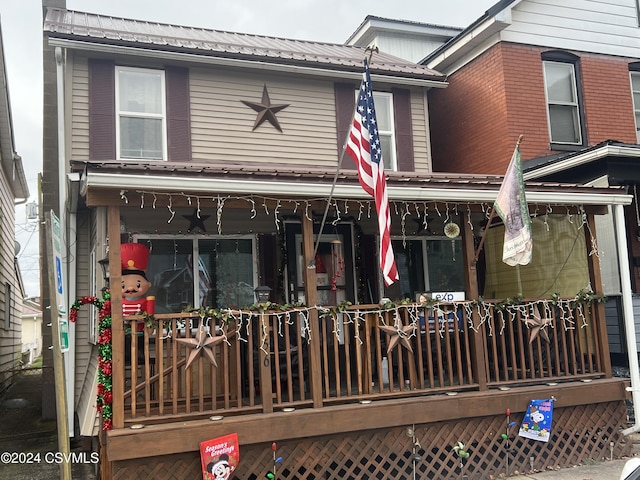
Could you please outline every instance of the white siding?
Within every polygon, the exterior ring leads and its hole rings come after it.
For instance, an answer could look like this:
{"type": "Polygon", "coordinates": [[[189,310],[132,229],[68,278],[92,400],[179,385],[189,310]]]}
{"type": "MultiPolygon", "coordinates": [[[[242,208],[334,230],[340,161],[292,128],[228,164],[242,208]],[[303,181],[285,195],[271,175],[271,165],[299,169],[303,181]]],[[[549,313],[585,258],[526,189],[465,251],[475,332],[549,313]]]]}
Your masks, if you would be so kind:
{"type": "Polygon", "coordinates": [[[380,51],[417,63],[439,47],[445,42],[439,41],[424,35],[403,35],[400,37],[395,33],[380,32],[377,36],[374,43],[377,45],[380,51]]]}
{"type": "Polygon", "coordinates": [[[19,366],[21,358],[21,333],[22,327],[21,312],[22,298],[17,279],[15,263],[15,220],[14,197],[4,170],[0,167],[0,391],[8,385],[4,384],[11,378],[11,371],[19,366]],[[5,301],[5,290],[8,284],[11,294],[9,305],[5,301]],[[8,315],[10,320],[8,326],[4,323],[8,315]]]}
{"type": "Polygon", "coordinates": [[[552,48],[633,57],[640,56],[640,33],[636,11],[635,0],[569,0],[561,2],[550,0],[527,0],[519,3],[512,9],[512,24],[501,33],[501,40],[511,42],[543,46],[552,48]]]}

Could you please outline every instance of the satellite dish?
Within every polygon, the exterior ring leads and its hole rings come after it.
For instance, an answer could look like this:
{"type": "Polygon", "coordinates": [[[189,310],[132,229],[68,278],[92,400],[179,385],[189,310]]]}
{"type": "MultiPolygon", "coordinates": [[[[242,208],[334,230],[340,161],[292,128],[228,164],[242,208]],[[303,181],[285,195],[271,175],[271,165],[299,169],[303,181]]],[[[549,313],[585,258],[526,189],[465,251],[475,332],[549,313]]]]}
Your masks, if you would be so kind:
{"type": "Polygon", "coordinates": [[[19,256],[18,255],[21,249],[21,246],[19,242],[17,241],[15,241],[15,256],[19,256]]]}

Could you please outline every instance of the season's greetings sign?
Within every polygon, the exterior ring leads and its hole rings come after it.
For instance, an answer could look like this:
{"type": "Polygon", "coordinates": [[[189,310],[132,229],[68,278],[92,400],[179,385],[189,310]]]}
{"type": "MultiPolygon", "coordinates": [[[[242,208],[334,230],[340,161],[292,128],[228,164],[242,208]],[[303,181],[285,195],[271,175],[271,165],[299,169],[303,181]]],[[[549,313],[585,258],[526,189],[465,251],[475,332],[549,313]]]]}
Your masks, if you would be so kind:
{"type": "Polygon", "coordinates": [[[239,462],[239,446],[237,433],[227,435],[200,443],[200,450],[202,466],[203,480],[226,480],[230,479],[239,462]]]}
{"type": "Polygon", "coordinates": [[[541,441],[548,442],[550,437],[552,421],[554,399],[531,400],[519,431],[519,436],[541,441]]]}

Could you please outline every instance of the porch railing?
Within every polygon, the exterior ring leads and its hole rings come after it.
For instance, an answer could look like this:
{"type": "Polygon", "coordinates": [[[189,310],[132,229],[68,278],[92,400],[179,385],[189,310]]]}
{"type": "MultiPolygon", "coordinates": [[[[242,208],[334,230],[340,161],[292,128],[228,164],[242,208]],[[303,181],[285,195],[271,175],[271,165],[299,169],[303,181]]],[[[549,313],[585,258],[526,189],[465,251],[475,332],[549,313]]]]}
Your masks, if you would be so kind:
{"type": "Polygon", "coordinates": [[[605,376],[609,365],[606,332],[600,325],[599,308],[590,304],[557,299],[527,301],[507,306],[490,301],[441,303],[427,307],[415,304],[397,305],[385,309],[377,305],[355,305],[338,313],[321,310],[311,316],[312,309],[258,312],[228,311],[228,324],[202,318],[196,313],[158,314],[148,326],[137,316],[124,317],[130,333],[125,336],[125,394],[122,403],[114,402],[114,408],[123,408],[125,424],[181,420],[185,418],[269,412],[289,408],[310,408],[316,406],[313,385],[320,385],[322,405],[431,394],[454,394],[458,392],[581,379],[605,376]],[[320,360],[311,362],[312,342],[319,342],[320,360]],[[310,381],[318,375],[322,381],[310,381]]]}

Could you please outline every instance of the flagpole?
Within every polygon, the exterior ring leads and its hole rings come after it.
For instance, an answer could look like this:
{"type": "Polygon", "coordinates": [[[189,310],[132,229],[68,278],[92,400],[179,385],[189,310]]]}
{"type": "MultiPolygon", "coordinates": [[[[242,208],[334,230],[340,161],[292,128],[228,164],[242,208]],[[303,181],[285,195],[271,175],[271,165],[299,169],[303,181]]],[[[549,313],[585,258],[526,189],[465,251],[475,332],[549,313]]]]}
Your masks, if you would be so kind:
{"type": "MultiPolygon", "coordinates": [[[[307,266],[308,269],[315,268],[315,258],[319,249],[319,245],[328,214],[328,212],[333,196],[339,173],[348,142],[351,129],[355,116],[355,107],[352,111],[351,119],[348,125],[349,127],[339,156],[329,196],[325,208],[322,219],[318,236],[315,243],[312,259],[307,266]]],[[[379,51],[377,46],[373,47],[369,46],[365,48],[365,54],[369,51],[369,64],[371,60],[374,50],[377,54],[379,51]]]]}
{"type": "MultiPolygon", "coordinates": [[[[492,220],[496,216],[495,204],[493,204],[491,212],[489,218],[488,216],[487,224],[483,233],[479,244],[474,256],[473,265],[476,265],[478,261],[480,253],[482,249],[492,220]]],[[[521,134],[517,140],[516,149],[519,147],[523,139],[523,134],[521,134]]]]}

